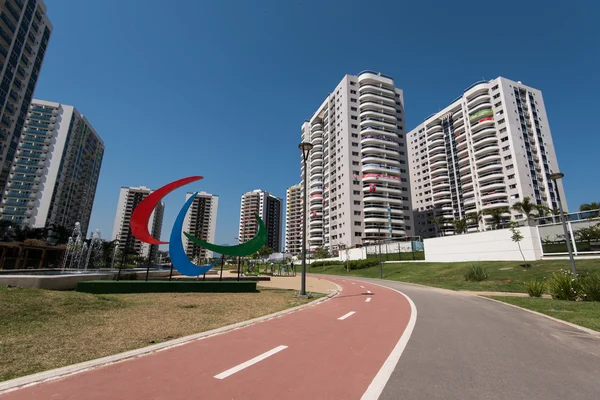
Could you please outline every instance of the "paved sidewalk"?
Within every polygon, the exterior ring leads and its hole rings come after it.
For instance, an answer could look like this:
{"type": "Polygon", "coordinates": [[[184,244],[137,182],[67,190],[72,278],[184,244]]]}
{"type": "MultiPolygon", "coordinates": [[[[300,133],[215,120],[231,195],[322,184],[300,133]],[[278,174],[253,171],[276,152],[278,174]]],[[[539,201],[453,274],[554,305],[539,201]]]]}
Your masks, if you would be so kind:
{"type": "MultiPolygon", "coordinates": [[[[301,276],[298,272],[295,277],[278,277],[280,276],[270,277],[271,281],[259,281],[257,286],[268,288],[277,288],[295,290],[299,291],[301,284],[301,276]]],[[[331,293],[333,291],[337,290],[337,286],[330,280],[327,280],[319,277],[311,276],[307,276],[306,287],[307,292],[311,292],[327,294],[331,293]]],[[[238,274],[227,271],[223,271],[223,277],[237,277],[238,274]]]]}
{"type": "MultiPolygon", "coordinates": [[[[528,297],[530,296],[526,293],[520,293],[502,292],[472,291],[459,291],[457,292],[461,293],[484,296],[496,296],[517,297],[528,297]]],[[[542,295],[543,298],[551,298],[551,296],[547,294],[542,295]]]]}

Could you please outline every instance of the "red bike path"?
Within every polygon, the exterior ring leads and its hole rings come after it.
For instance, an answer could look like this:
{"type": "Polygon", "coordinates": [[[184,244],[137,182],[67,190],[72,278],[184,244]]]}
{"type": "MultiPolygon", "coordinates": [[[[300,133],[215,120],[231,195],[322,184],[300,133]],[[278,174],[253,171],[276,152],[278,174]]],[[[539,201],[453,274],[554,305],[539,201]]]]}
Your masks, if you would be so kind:
{"type": "Polygon", "coordinates": [[[0,400],[47,399],[167,399],[172,400],[209,399],[360,399],[365,392],[400,339],[411,318],[411,307],[408,299],[398,292],[369,283],[328,277],[343,289],[340,293],[326,301],[286,315],[222,334],[191,342],[162,351],[97,368],[60,379],[39,384],[0,395],[0,400]],[[219,379],[215,377],[280,346],[287,347],[245,368],[219,379]],[[344,319],[338,319],[353,312],[344,319]]]}

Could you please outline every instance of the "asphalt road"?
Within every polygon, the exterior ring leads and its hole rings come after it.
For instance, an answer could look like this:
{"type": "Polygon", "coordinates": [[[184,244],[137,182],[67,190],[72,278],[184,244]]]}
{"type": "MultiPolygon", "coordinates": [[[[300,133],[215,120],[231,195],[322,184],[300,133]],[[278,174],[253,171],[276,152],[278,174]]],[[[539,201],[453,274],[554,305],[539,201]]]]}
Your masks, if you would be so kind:
{"type": "Polygon", "coordinates": [[[600,400],[600,338],[540,316],[482,298],[439,289],[422,287],[390,281],[364,280],[378,283],[401,291],[411,298],[416,305],[418,318],[410,340],[381,395],[382,400],[410,400],[439,399],[482,400],[486,399],[503,400],[525,399],[530,400],[600,400]]]}

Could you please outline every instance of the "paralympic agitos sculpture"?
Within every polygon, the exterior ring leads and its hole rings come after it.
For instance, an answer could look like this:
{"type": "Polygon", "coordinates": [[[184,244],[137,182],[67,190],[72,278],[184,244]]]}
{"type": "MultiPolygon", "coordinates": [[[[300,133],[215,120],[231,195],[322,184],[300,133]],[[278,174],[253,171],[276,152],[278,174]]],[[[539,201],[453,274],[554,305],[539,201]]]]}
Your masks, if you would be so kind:
{"type": "MultiPolygon", "coordinates": [[[[151,236],[148,230],[148,222],[151,214],[160,200],[172,191],[189,183],[203,179],[203,176],[191,176],[170,183],[153,192],[140,202],[133,212],[130,223],[132,234],[140,241],[154,245],[169,244],[169,254],[174,268],[184,275],[191,276],[202,275],[218,264],[218,260],[211,264],[203,266],[198,266],[191,262],[185,253],[181,236],[185,215],[198,193],[194,193],[186,202],[178,214],[172,229],[169,242],[164,242],[151,236]]],[[[199,239],[184,231],[184,235],[192,242],[209,250],[225,255],[242,256],[253,254],[263,247],[267,239],[267,233],[265,225],[259,216],[255,214],[259,227],[255,237],[244,243],[232,246],[220,246],[199,239]]]]}

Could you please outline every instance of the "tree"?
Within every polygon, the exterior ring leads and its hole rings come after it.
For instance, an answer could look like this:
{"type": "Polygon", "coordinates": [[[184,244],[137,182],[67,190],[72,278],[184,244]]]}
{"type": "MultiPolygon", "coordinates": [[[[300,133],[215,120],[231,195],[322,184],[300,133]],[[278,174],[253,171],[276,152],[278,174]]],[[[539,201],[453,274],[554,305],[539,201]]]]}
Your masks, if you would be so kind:
{"type": "Polygon", "coordinates": [[[479,231],[479,225],[480,223],[483,219],[483,215],[484,215],[482,211],[477,211],[479,212],[473,212],[466,215],[466,217],[467,223],[472,222],[472,223],[477,224],[477,231],[479,231]]]}
{"type": "Polygon", "coordinates": [[[437,216],[439,217],[431,217],[428,222],[435,224],[436,228],[436,235],[443,236],[444,236],[442,229],[442,228],[445,223],[445,219],[441,216],[437,216]]]}
{"type": "Polygon", "coordinates": [[[535,207],[538,217],[544,217],[550,214],[551,214],[552,210],[547,206],[542,204],[536,204],[535,207]]]}
{"type": "Polygon", "coordinates": [[[318,259],[328,258],[329,257],[329,253],[326,248],[325,250],[323,247],[319,247],[315,249],[313,254],[313,258],[318,259]]]}
{"type": "Polygon", "coordinates": [[[590,225],[589,227],[576,230],[573,233],[576,239],[581,240],[579,241],[587,242],[591,248],[591,242],[600,240],[600,223],[594,226],[590,225]]]}
{"type": "Polygon", "coordinates": [[[485,214],[490,216],[491,218],[491,224],[493,228],[494,229],[498,229],[502,226],[504,217],[504,214],[510,213],[508,207],[498,207],[500,208],[489,209],[485,211],[485,214]]]}
{"type": "Polygon", "coordinates": [[[530,198],[526,196],[522,199],[524,200],[513,204],[512,209],[523,214],[526,218],[525,225],[529,225],[531,220],[533,216],[537,214],[537,205],[531,202],[530,198]]]}
{"type": "Polygon", "coordinates": [[[517,243],[520,252],[522,256],[523,260],[525,264],[523,265],[527,265],[526,260],[522,251],[522,249],[520,245],[520,242],[524,237],[518,228],[518,227],[517,223],[513,221],[509,224],[511,233],[512,233],[511,237],[512,241],[517,243]]]}
{"type": "Polygon", "coordinates": [[[61,225],[51,224],[47,226],[45,233],[48,241],[55,244],[65,244],[68,242],[68,238],[70,237],[72,232],[67,228],[61,225]]]}
{"type": "Polygon", "coordinates": [[[600,209],[600,203],[596,202],[593,202],[589,203],[585,203],[580,205],[579,210],[582,211],[587,211],[596,210],[600,209]]]}
{"type": "Polygon", "coordinates": [[[455,234],[463,234],[467,232],[467,226],[468,226],[466,217],[462,219],[458,219],[453,221],[454,230],[455,234]]]}
{"type": "Polygon", "coordinates": [[[258,251],[259,256],[263,257],[267,257],[273,253],[275,251],[269,247],[265,245],[258,251]]]}

